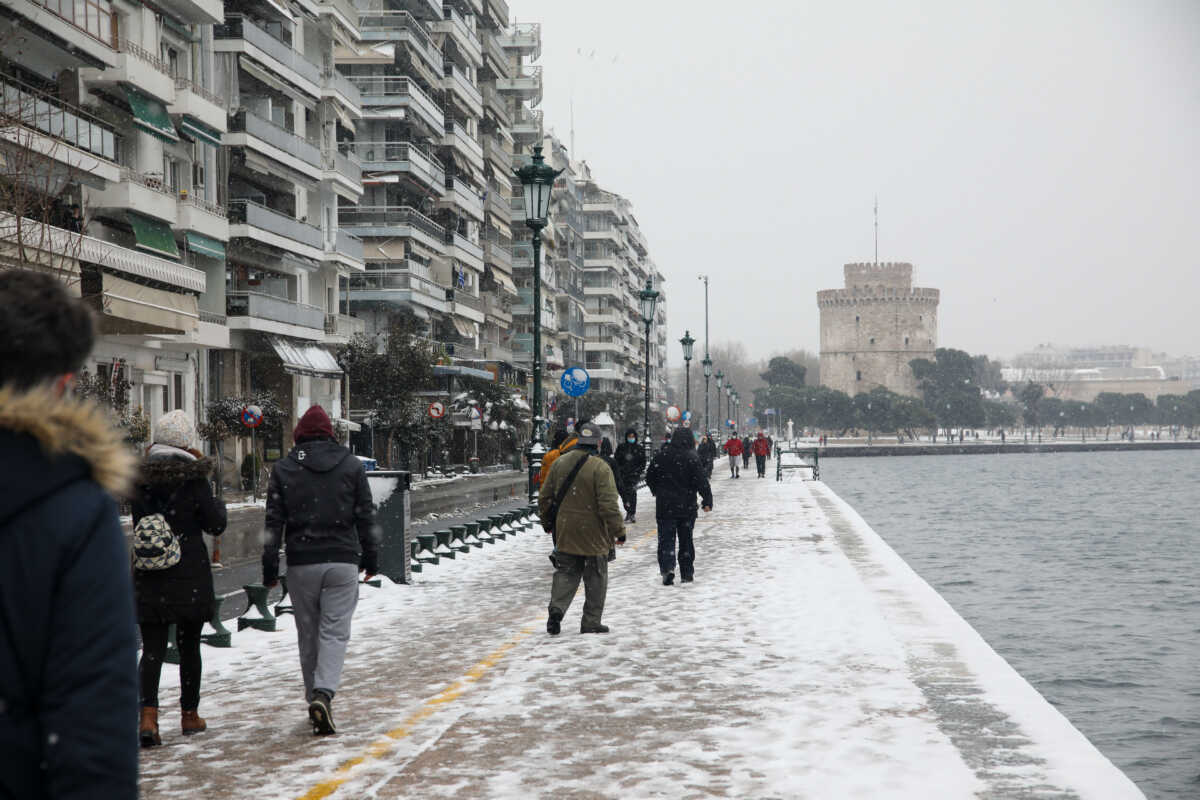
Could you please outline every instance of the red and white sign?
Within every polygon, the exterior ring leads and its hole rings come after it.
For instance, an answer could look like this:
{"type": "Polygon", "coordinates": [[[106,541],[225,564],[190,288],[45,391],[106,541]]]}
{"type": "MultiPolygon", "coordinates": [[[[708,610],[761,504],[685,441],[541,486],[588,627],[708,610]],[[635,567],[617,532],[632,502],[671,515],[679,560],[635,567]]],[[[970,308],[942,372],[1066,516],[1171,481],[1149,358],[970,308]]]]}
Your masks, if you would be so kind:
{"type": "Polygon", "coordinates": [[[429,405],[428,410],[429,416],[434,419],[439,419],[443,418],[446,412],[446,408],[444,404],[438,400],[429,405]]]}
{"type": "Polygon", "coordinates": [[[668,422],[675,423],[679,421],[681,417],[681,412],[679,408],[673,405],[666,408],[666,418],[668,422]]]}

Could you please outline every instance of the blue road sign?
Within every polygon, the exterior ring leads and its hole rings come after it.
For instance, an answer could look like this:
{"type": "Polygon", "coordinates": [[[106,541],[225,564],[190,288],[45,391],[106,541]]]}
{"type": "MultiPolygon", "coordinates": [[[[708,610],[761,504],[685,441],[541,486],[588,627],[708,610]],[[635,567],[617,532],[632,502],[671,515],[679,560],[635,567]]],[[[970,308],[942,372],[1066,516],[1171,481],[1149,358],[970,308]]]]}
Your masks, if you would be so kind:
{"type": "Polygon", "coordinates": [[[584,368],[576,366],[569,368],[564,371],[560,380],[560,385],[565,394],[571,397],[579,397],[586,393],[590,387],[590,376],[584,368]]]}

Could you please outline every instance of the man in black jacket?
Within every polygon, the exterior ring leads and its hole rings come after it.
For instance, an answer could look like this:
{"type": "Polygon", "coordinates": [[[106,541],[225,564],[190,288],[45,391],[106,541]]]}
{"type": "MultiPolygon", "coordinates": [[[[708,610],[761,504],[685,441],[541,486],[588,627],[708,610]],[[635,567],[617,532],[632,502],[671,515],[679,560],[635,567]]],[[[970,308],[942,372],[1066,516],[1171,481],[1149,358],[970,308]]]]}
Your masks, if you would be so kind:
{"type": "Polygon", "coordinates": [[[297,630],[299,653],[310,717],[315,735],[336,733],[331,711],[332,699],[339,685],[354,612],[358,597],[358,572],[364,569],[368,579],[377,572],[379,533],[375,526],[373,501],[363,464],[335,440],[330,418],[320,406],[314,406],[305,413],[294,432],[295,448],[272,469],[266,508],[266,540],[262,559],[264,585],[273,585],[278,578],[280,541],[286,540],[288,591],[292,598],[297,630]]]}
{"type": "Polygon", "coordinates": [[[129,559],[113,495],[126,493],[136,468],[135,458],[97,406],[70,398],[66,390],[92,349],[94,330],[90,312],[52,276],[20,269],[0,270],[0,487],[0,700],[0,798],[135,798],[137,794],[137,735],[138,704],[135,621],[129,559]]]}
{"type": "Polygon", "coordinates": [[[625,522],[636,523],[637,492],[646,464],[645,452],[639,440],[636,429],[632,428],[626,430],[624,440],[617,448],[614,456],[617,466],[617,483],[626,512],[625,522]]]}
{"type": "Polygon", "coordinates": [[[678,539],[678,563],[682,583],[691,583],[694,578],[694,558],[693,532],[697,514],[696,496],[700,495],[704,512],[709,513],[714,505],[711,489],[695,450],[695,442],[691,430],[680,428],[673,433],[670,443],[653,457],[646,476],[647,485],[656,498],[656,518],[658,529],[658,558],[664,586],[673,584],[676,561],[676,539],[678,539]]]}

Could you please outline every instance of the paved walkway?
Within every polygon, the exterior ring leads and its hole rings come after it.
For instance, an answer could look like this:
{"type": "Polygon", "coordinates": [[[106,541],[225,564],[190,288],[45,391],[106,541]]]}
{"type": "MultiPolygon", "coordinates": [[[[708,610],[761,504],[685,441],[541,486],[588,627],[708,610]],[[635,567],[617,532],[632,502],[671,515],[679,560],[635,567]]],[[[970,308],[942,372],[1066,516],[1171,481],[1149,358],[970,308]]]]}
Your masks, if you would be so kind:
{"type": "MultiPolygon", "coordinates": [[[[316,740],[308,727],[290,617],[279,634],[245,631],[230,650],[207,649],[202,708],[211,730],[184,741],[173,708],[162,719],[166,747],[143,752],[143,797],[316,798],[524,798],[759,797],[866,798],[1136,798],[1142,795],[1012,671],[822,483],[725,477],[718,464],[715,477],[716,510],[698,523],[696,584],[666,587],[659,582],[649,498],[610,572],[606,636],[577,634],[582,597],[572,606],[558,638],[543,632],[551,571],[545,534],[528,532],[429,569],[412,585],[363,590],[342,689],[334,702],[340,735],[316,740]]],[[[164,709],[178,697],[173,687],[164,693],[164,709]]],[[[163,684],[175,687],[178,677],[166,669],[163,684]]]]}

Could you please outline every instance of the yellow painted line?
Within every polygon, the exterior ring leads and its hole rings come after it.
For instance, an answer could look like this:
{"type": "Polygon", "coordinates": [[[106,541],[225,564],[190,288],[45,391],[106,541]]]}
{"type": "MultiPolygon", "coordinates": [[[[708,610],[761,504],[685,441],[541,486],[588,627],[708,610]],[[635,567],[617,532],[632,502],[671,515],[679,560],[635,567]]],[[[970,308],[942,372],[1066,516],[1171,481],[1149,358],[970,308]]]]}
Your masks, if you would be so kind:
{"type": "Polygon", "coordinates": [[[304,794],[299,796],[298,800],[320,800],[329,796],[352,777],[349,772],[370,760],[378,760],[388,755],[394,748],[396,742],[410,735],[418,724],[435,714],[441,707],[451,703],[463,695],[470,685],[477,682],[509,652],[534,632],[535,627],[530,625],[496,649],[472,667],[459,679],[428,700],[397,727],[389,731],[380,739],[368,746],[364,754],[350,759],[339,766],[332,777],[315,785],[304,794]]]}

